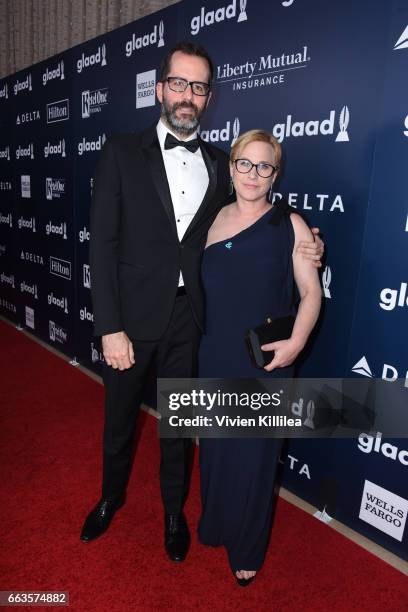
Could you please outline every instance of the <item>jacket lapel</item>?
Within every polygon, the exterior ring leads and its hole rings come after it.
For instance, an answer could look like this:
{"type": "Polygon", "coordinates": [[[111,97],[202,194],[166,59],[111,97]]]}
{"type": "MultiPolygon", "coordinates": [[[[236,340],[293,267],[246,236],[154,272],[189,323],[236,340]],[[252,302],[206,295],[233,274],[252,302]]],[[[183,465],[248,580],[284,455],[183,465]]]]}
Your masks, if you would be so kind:
{"type": "Polygon", "coordinates": [[[147,165],[151,173],[153,184],[163,205],[173,230],[178,240],[176,223],[172,201],[164,163],[157,135],[156,129],[152,128],[148,133],[145,144],[142,149],[145,156],[147,165]]]}

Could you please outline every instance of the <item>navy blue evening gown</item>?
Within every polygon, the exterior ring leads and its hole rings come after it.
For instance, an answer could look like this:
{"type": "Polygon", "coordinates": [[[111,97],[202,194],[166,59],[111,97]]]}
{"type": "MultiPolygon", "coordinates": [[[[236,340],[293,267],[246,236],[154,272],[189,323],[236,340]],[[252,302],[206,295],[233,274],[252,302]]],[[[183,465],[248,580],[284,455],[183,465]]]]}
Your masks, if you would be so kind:
{"type": "MultiPolygon", "coordinates": [[[[288,377],[293,375],[293,367],[277,369],[270,373],[254,368],[249,359],[244,340],[246,329],[259,325],[269,317],[277,317],[295,313],[294,301],[295,291],[292,261],[294,233],[289,214],[276,205],[254,223],[231,238],[211,245],[205,249],[202,264],[202,277],[206,298],[206,333],[202,338],[199,355],[199,376],[205,378],[235,378],[288,377]]],[[[200,463],[202,510],[198,531],[200,542],[214,546],[225,545],[232,570],[258,570],[262,565],[267,547],[273,507],[275,478],[281,443],[280,439],[245,439],[241,438],[221,439],[201,438],[200,443],[200,463]]]]}

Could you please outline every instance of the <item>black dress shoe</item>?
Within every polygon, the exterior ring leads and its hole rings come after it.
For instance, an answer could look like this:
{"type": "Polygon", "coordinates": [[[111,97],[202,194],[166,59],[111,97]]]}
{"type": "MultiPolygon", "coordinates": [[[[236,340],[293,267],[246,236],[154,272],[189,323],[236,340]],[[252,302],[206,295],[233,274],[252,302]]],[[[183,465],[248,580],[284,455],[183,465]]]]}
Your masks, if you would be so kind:
{"type": "Polygon", "coordinates": [[[81,534],[80,539],[85,542],[91,541],[97,538],[106,532],[111,522],[116,511],[123,506],[125,499],[125,494],[119,498],[112,500],[101,499],[95,508],[90,513],[87,517],[84,523],[81,534]]]}
{"type": "Polygon", "coordinates": [[[190,543],[190,535],[187,523],[184,514],[180,513],[175,515],[169,514],[165,514],[165,548],[169,558],[173,561],[180,562],[184,560],[188,551],[190,543]]]}

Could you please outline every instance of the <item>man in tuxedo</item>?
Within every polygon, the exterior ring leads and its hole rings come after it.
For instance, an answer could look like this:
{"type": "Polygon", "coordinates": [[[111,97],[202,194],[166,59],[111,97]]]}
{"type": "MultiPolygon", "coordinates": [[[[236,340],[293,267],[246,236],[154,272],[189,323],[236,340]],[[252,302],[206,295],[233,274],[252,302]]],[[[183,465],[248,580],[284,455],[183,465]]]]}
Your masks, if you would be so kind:
{"type": "MultiPolygon", "coordinates": [[[[131,465],[134,432],[145,380],[151,364],[155,361],[158,377],[194,377],[199,339],[204,327],[204,303],[200,278],[200,262],[208,228],[217,211],[228,197],[228,155],[196,136],[200,119],[210,101],[213,65],[205,49],[192,43],[179,43],[164,60],[156,94],[162,106],[161,116],[157,125],[138,134],[117,135],[108,139],[101,153],[95,175],[91,216],[90,258],[95,334],[101,336],[105,362],[103,376],[105,388],[105,422],[103,442],[103,480],[101,500],[88,516],[82,530],[81,539],[88,542],[103,534],[108,528],[115,513],[123,504],[131,465]]],[[[170,559],[181,562],[187,554],[190,536],[183,508],[189,482],[191,439],[161,439],[160,486],[165,515],[165,549],[170,559]]],[[[317,257],[321,243],[311,248],[312,257],[317,257]]]]}

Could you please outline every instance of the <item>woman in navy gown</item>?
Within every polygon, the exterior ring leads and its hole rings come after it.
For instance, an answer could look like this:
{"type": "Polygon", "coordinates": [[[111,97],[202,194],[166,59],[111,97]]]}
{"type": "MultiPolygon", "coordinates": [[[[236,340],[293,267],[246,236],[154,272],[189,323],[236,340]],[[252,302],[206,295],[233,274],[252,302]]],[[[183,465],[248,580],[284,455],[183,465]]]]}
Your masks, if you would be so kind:
{"type": "MultiPolygon", "coordinates": [[[[199,376],[205,378],[258,378],[263,376],[283,378],[293,376],[293,365],[316,322],[320,310],[321,292],[316,266],[296,251],[300,241],[313,241],[312,235],[302,218],[268,202],[268,194],[278,173],[281,157],[281,147],[272,135],[261,130],[251,130],[240,137],[231,149],[230,171],[237,201],[222,208],[209,231],[202,264],[202,275],[206,298],[206,333],[202,338],[199,356],[199,376]],[[291,338],[265,346],[263,350],[275,350],[274,359],[262,370],[255,369],[251,364],[244,342],[245,331],[265,321],[267,317],[281,317],[290,314],[297,314],[291,338]],[[300,299],[298,306],[294,301],[297,288],[300,299]]],[[[276,470],[281,444],[280,439],[204,438],[200,440],[200,461],[202,512],[198,532],[201,543],[214,546],[225,546],[231,568],[241,586],[249,584],[263,563],[270,531],[276,470]]]]}

